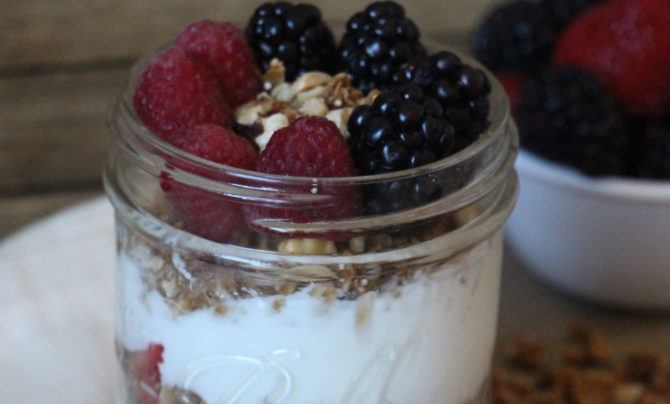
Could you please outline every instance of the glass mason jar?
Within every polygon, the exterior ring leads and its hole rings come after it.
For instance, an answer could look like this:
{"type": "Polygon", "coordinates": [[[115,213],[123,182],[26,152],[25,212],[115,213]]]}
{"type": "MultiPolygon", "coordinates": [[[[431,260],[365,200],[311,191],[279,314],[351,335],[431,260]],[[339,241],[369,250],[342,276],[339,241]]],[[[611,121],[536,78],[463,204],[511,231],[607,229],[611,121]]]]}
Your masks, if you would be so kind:
{"type": "Polygon", "coordinates": [[[132,109],[132,92],[139,73],[152,55],[147,55],[134,67],[128,89],[112,110],[111,121],[118,138],[105,174],[105,188],[116,211],[118,266],[116,341],[120,374],[117,403],[462,403],[485,402],[496,328],[502,253],[502,227],[513,207],[518,187],[513,165],[518,146],[517,135],[504,92],[492,76],[490,127],[475,142],[453,156],[419,168],[379,175],[344,178],[302,178],[277,176],[227,167],[189,155],[154,136],[140,121],[132,109]],[[353,204],[393,188],[398,200],[386,204],[392,208],[374,214],[362,209],[351,217],[334,219],[327,213],[344,204],[353,204]],[[426,203],[412,199],[416,187],[432,192],[426,203]],[[285,212],[299,212],[302,220],[291,222],[285,212]],[[193,208],[199,215],[186,215],[193,208]]]}

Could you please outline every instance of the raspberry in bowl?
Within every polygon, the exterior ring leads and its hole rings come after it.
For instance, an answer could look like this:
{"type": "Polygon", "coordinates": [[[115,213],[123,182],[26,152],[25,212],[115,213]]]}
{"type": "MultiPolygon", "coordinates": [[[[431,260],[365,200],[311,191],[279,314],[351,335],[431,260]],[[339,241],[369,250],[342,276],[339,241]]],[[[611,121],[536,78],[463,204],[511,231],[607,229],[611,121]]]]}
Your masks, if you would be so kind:
{"type": "MultiPolygon", "coordinates": [[[[189,26],[172,45],[142,57],[132,72],[128,92],[118,100],[111,114],[118,141],[105,175],[106,190],[116,210],[118,250],[118,297],[116,338],[120,372],[118,402],[145,403],[197,403],[436,402],[455,403],[486,402],[497,315],[502,249],[502,227],[515,203],[517,184],[513,166],[517,148],[516,132],[502,87],[474,62],[430,43],[429,52],[413,58],[407,72],[396,71],[379,82],[365,75],[370,91],[357,88],[355,75],[334,65],[316,68],[304,53],[281,53],[313,35],[328,36],[317,9],[270,2],[254,12],[244,41],[229,23],[199,22],[189,26]],[[433,94],[431,82],[439,82],[441,91],[433,94]]],[[[402,29],[367,33],[378,41],[357,56],[380,67],[389,58],[410,57],[402,43],[420,38],[400,6],[390,2],[373,3],[357,15],[373,26],[402,25],[402,29]]]]}
{"type": "Polygon", "coordinates": [[[670,40],[670,3],[662,0],[545,0],[538,2],[516,1],[494,10],[478,29],[475,51],[502,78],[509,93],[514,95],[515,115],[519,128],[522,149],[517,164],[521,185],[518,207],[507,226],[510,243],[531,270],[547,282],[572,295],[606,305],[629,309],[670,309],[670,298],[666,292],[670,286],[669,253],[662,240],[670,239],[670,40]],[[513,26],[526,26],[527,35],[515,36],[513,26]],[[499,58],[502,44],[509,49],[504,60],[499,58]]]}

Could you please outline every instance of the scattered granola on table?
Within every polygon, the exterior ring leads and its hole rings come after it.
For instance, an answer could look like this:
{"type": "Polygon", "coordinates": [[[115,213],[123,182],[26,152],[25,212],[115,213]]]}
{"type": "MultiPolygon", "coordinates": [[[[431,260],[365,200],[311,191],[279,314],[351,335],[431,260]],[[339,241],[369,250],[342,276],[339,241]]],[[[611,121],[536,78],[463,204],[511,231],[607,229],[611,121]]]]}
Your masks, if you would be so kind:
{"type": "Polygon", "coordinates": [[[499,350],[501,358],[493,371],[493,404],[670,404],[670,357],[656,352],[641,351],[628,353],[620,360],[613,359],[614,354],[603,337],[586,325],[579,324],[571,327],[568,331],[566,341],[558,356],[556,351],[551,352],[537,339],[525,337],[503,343],[499,350]]]}

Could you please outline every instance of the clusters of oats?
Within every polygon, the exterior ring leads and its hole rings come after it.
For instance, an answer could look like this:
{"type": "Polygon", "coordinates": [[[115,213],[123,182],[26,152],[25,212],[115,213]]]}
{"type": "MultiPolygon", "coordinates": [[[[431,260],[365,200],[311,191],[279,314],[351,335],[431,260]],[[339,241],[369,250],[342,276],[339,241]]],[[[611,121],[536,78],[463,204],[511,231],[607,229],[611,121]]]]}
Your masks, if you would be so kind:
{"type": "MultiPolygon", "coordinates": [[[[393,271],[385,270],[380,265],[366,266],[343,264],[330,266],[309,264],[278,267],[276,272],[264,277],[257,274],[248,276],[232,267],[227,267],[225,263],[210,263],[181,256],[166,246],[161,245],[133,231],[120,248],[142,268],[141,277],[146,292],[158,291],[175,316],[205,308],[212,309],[216,314],[224,316],[228,313],[230,300],[244,299],[256,296],[275,296],[278,300],[276,310],[281,310],[283,298],[309,285],[305,280],[312,279],[316,290],[331,292],[323,296],[325,301],[331,301],[335,298],[353,300],[370,291],[379,291],[385,283],[397,284],[412,278],[417,269],[413,268],[393,271]]],[[[329,255],[333,254],[350,255],[367,250],[384,250],[383,244],[389,247],[394,244],[389,235],[378,235],[367,240],[361,235],[341,243],[338,251],[337,243],[328,240],[312,239],[287,239],[280,241],[277,247],[278,251],[291,255],[329,255]]],[[[425,268],[423,272],[431,272],[431,268],[425,268]]]]}
{"type": "Polygon", "coordinates": [[[527,337],[506,343],[501,348],[503,362],[493,371],[493,404],[524,404],[528,403],[559,404],[581,403],[588,404],[665,404],[670,402],[670,358],[657,352],[635,352],[627,354],[623,361],[615,361],[607,341],[590,327],[577,324],[569,330],[566,341],[560,352],[560,359],[552,358],[551,352],[539,340],[527,337]]]}
{"type": "MultiPolygon", "coordinates": [[[[428,274],[439,269],[442,263],[421,267],[390,263],[378,264],[361,264],[343,263],[332,265],[305,264],[301,265],[280,265],[266,275],[243,271],[230,262],[210,262],[174,251],[170,246],[136,231],[128,229],[120,238],[118,249],[142,269],[141,276],[145,292],[158,291],[175,316],[201,309],[211,309],[218,315],[224,316],[228,313],[231,301],[259,296],[273,296],[278,299],[273,307],[279,311],[282,307],[283,298],[307,287],[313,287],[312,295],[323,297],[326,302],[336,299],[355,300],[368,292],[393,293],[398,286],[410,281],[420,272],[428,274]]],[[[449,230],[446,220],[413,230],[410,235],[391,234],[359,235],[338,241],[310,238],[283,238],[266,234],[255,234],[240,245],[258,250],[276,251],[282,254],[323,256],[334,255],[346,256],[379,252],[408,247],[434,238],[449,230]]]]}
{"type": "Polygon", "coordinates": [[[262,151],[275,131],[289,125],[296,119],[303,116],[323,116],[335,123],[344,137],[348,138],[347,122],[351,113],[356,106],[363,105],[370,105],[379,93],[376,89],[365,95],[359,90],[352,86],[350,78],[346,73],[340,73],[332,76],[323,72],[316,71],[306,72],[291,83],[285,81],[285,70],[281,61],[274,59],[263,77],[264,83],[264,90],[256,99],[237,108],[235,112],[235,120],[242,125],[251,126],[256,134],[255,140],[262,151]]]}

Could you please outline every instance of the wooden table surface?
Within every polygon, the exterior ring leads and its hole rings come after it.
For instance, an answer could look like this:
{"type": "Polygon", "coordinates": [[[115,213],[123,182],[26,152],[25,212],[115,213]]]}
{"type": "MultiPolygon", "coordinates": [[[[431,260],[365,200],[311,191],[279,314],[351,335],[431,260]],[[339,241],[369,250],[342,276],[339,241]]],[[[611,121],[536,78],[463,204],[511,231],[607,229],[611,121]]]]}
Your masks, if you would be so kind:
{"type": "MultiPolygon", "coordinates": [[[[129,65],[145,50],[166,42],[188,22],[205,17],[244,21],[250,9],[262,1],[236,1],[206,0],[187,2],[93,0],[85,2],[66,0],[51,2],[32,0],[3,0],[0,4],[0,152],[0,239],[21,227],[61,208],[101,193],[100,172],[113,137],[105,124],[108,106],[124,87],[129,65]]],[[[599,308],[571,299],[543,286],[527,273],[512,251],[507,251],[501,304],[500,335],[504,338],[521,333],[532,333],[556,342],[571,321],[580,320],[595,324],[618,348],[655,347],[670,354],[670,315],[657,314],[623,313],[599,308]]],[[[493,0],[405,1],[409,14],[422,24],[424,32],[461,49],[467,48],[468,33],[493,0]]],[[[342,20],[359,6],[355,0],[316,1],[331,20],[342,20]]]]}

